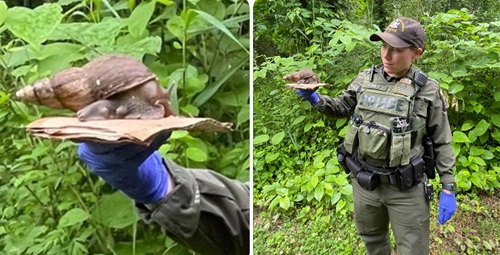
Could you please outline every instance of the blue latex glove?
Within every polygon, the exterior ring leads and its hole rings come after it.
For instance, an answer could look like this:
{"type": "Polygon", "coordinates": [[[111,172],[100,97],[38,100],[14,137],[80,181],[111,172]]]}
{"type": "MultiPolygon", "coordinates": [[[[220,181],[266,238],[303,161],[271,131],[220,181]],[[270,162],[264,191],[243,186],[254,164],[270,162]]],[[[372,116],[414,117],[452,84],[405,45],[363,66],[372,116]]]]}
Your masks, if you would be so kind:
{"type": "Polygon", "coordinates": [[[318,102],[319,101],[319,97],[317,92],[314,90],[296,89],[297,93],[303,98],[312,104],[314,104],[318,102]]]}
{"type": "Polygon", "coordinates": [[[456,198],[454,193],[449,194],[445,192],[442,192],[440,197],[439,204],[439,208],[438,223],[442,225],[451,218],[456,210],[456,198]]]}
{"type": "Polygon", "coordinates": [[[168,188],[168,180],[169,176],[166,167],[160,154],[156,151],[170,135],[170,132],[159,134],[149,146],[140,145],[131,143],[112,143],[84,142],[79,144],[78,153],[79,158],[89,167],[91,171],[99,176],[107,183],[115,188],[120,190],[139,203],[155,203],[160,201],[164,196],[168,188]]]}

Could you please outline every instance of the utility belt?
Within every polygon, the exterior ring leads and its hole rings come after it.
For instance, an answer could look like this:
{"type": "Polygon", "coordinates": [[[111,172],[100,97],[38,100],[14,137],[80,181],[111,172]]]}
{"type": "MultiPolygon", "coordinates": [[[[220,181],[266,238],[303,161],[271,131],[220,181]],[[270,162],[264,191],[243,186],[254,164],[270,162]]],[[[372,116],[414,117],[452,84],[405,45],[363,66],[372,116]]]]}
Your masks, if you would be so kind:
{"type": "Polygon", "coordinates": [[[338,161],[343,166],[346,173],[352,173],[362,188],[372,191],[376,189],[381,183],[385,183],[395,185],[401,192],[409,189],[422,181],[422,178],[425,171],[425,162],[420,156],[410,161],[407,165],[390,168],[384,168],[374,167],[359,159],[356,152],[353,156],[346,152],[342,144],[337,151],[338,161]]]}

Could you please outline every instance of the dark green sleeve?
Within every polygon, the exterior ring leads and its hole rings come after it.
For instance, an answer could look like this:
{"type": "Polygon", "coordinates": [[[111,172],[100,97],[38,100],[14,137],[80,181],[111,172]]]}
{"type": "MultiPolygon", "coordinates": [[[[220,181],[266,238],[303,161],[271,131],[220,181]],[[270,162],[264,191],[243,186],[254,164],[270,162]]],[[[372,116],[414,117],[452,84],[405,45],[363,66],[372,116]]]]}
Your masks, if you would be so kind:
{"type": "Polygon", "coordinates": [[[357,101],[356,95],[356,91],[364,81],[366,73],[366,71],[363,71],[351,82],[347,89],[342,92],[342,94],[335,98],[330,97],[325,95],[319,95],[319,101],[312,106],[324,114],[331,117],[343,117],[351,115],[354,111],[357,101]]]}
{"type": "Polygon", "coordinates": [[[249,187],[242,183],[228,178],[213,171],[204,169],[190,169],[179,166],[171,161],[164,160],[175,186],[159,204],[145,206],[140,204],[136,205],[142,219],[148,223],[154,223],[159,224],[164,232],[174,240],[200,254],[213,255],[232,255],[249,254],[250,245],[249,224],[250,200],[249,187]]]}
{"type": "Polygon", "coordinates": [[[432,138],[434,146],[434,151],[436,168],[440,177],[440,183],[448,183],[455,182],[453,171],[453,167],[455,163],[455,156],[451,146],[452,136],[446,109],[445,103],[441,95],[439,85],[434,79],[429,79],[429,81],[422,91],[420,97],[424,99],[427,105],[427,118],[426,131],[428,136],[432,138]]]}

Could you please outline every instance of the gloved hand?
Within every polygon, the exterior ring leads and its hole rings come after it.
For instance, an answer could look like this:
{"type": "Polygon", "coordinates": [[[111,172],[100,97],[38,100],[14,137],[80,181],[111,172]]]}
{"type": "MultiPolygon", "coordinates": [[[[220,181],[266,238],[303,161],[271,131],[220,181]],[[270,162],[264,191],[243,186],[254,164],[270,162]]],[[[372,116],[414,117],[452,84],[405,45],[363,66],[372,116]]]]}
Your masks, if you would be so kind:
{"type": "Polygon", "coordinates": [[[166,167],[160,154],[156,151],[170,135],[170,131],[159,134],[149,146],[140,145],[131,143],[104,143],[87,141],[79,144],[78,153],[79,158],[89,167],[91,171],[99,176],[108,184],[120,190],[139,203],[155,203],[160,201],[165,195],[168,188],[168,180],[169,176],[166,167]]]}
{"type": "Polygon", "coordinates": [[[317,92],[315,90],[297,89],[297,93],[303,98],[312,104],[314,104],[318,102],[319,101],[319,97],[317,92]]]}
{"type": "Polygon", "coordinates": [[[442,192],[440,197],[439,204],[439,208],[438,223],[442,225],[451,218],[456,210],[456,198],[454,193],[449,194],[445,192],[442,192]]]}

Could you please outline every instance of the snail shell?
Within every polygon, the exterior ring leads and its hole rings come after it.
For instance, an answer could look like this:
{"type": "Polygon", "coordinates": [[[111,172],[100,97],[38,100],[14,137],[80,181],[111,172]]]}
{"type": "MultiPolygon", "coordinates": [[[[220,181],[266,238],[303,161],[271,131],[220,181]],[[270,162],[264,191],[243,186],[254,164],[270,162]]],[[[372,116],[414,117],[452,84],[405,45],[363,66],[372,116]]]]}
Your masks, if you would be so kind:
{"type": "Polygon", "coordinates": [[[95,59],[81,67],[75,67],[64,70],[57,73],[48,78],[42,79],[17,91],[16,97],[26,102],[42,105],[56,109],[68,109],[75,112],[98,100],[105,99],[156,78],[142,63],[128,56],[116,55],[105,55],[95,59]]]}
{"type": "Polygon", "coordinates": [[[151,73],[144,64],[130,57],[121,55],[105,55],[95,59],[81,67],[74,67],[59,72],[48,78],[44,78],[17,91],[15,96],[26,102],[42,105],[56,109],[67,109],[77,112],[78,119],[82,121],[91,120],[118,119],[155,119],[175,115],[170,106],[170,91],[162,88],[158,83],[155,75],[151,73]]]}
{"type": "Polygon", "coordinates": [[[313,71],[309,69],[301,69],[300,71],[287,75],[282,78],[285,80],[292,81],[299,84],[302,83],[310,84],[319,82],[319,80],[313,71]]]}

